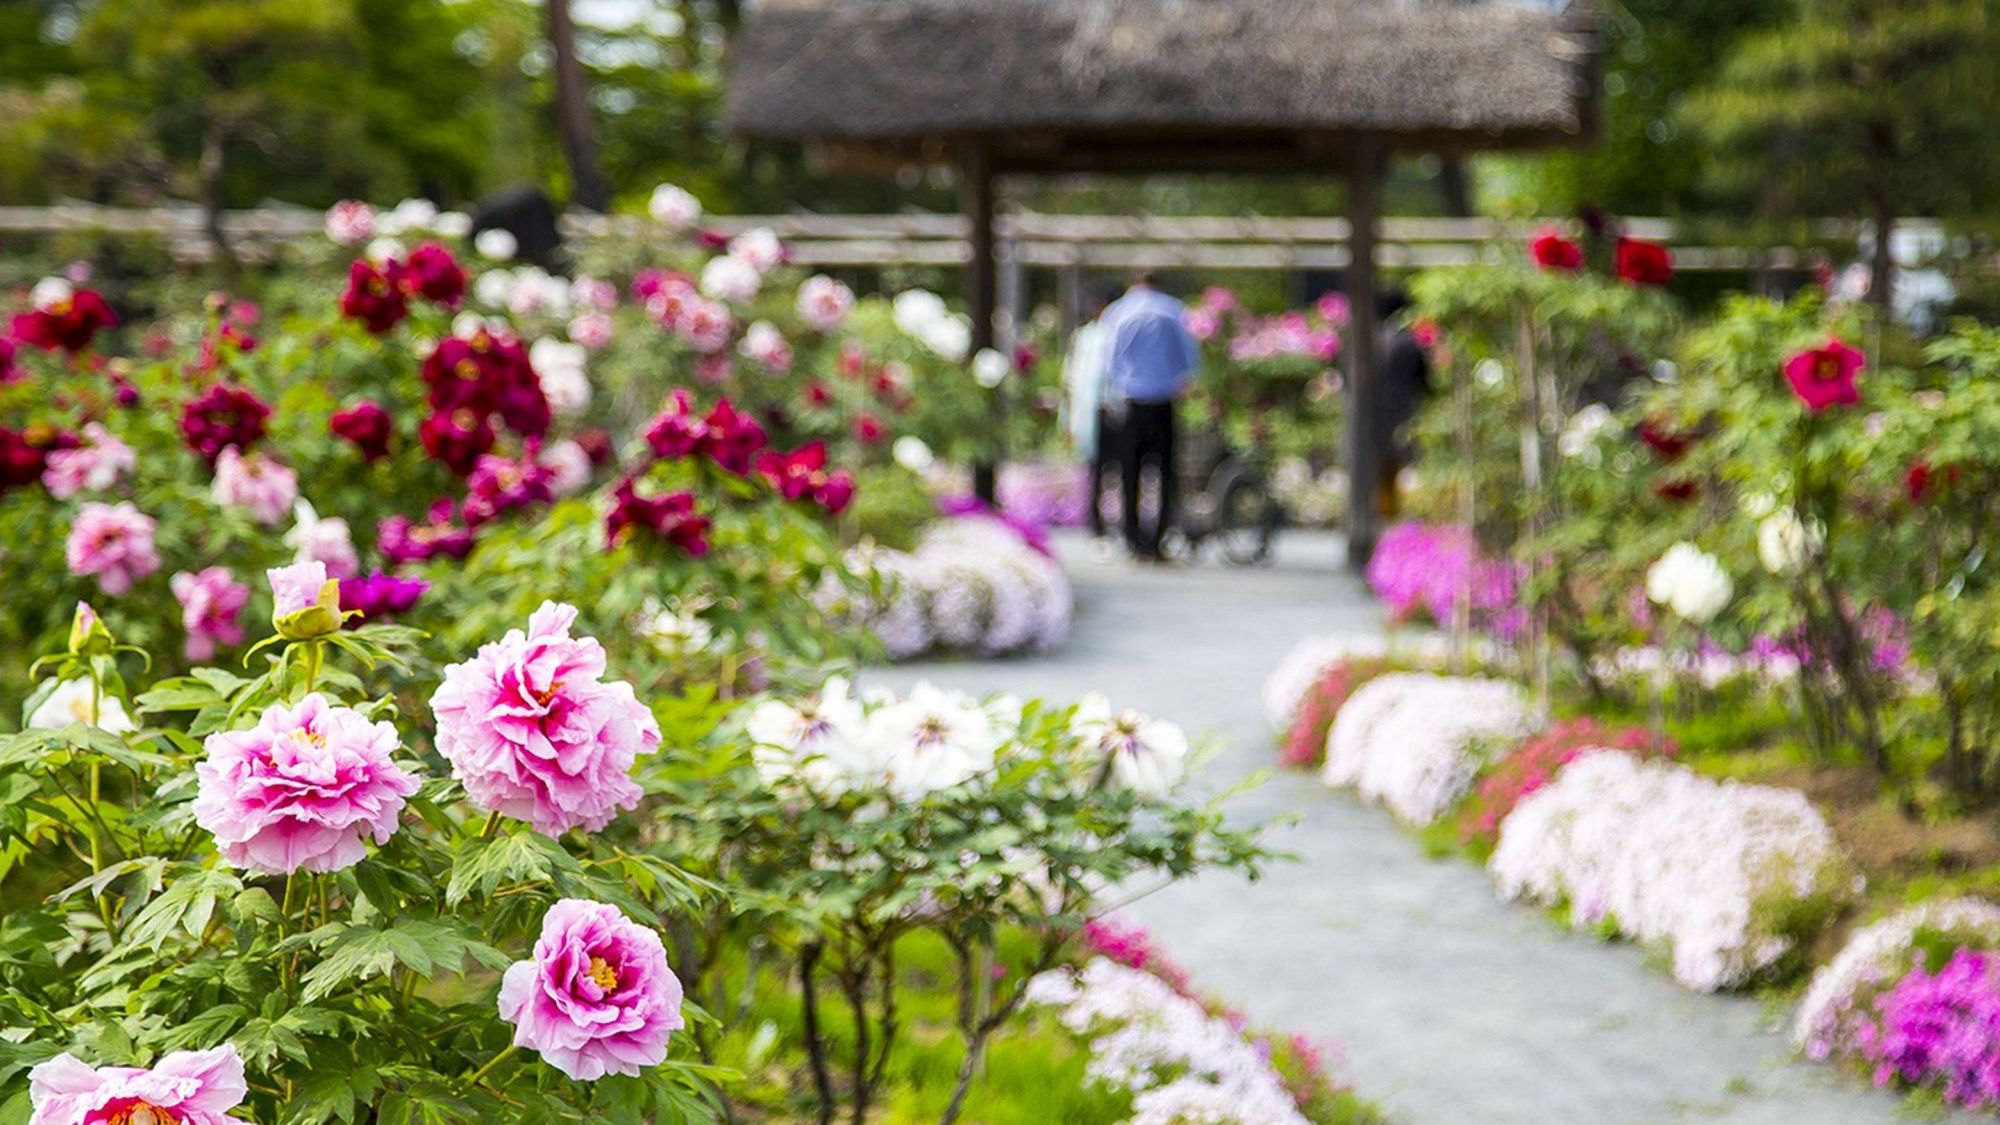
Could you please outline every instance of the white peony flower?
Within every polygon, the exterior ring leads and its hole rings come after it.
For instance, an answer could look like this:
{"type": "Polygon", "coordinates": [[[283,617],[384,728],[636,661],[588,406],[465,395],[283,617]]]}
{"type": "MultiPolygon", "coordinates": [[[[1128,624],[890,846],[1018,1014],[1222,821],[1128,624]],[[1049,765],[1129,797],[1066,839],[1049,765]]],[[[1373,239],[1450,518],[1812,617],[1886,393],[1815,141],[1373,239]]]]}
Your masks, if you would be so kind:
{"type": "Polygon", "coordinates": [[[456,211],[445,211],[438,214],[430,224],[430,230],[437,235],[448,238],[461,239],[470,234],[472,227],[472,219],[468,214],[456,211]]]}
{"type": "Polygon", "coordinates": [[[406,234],[428,232],[438,217],[438,208],[427,199],[405,199],[389,212],[377,216],[375,227],[377,235],[393,238],[406,234]]]}
{"type": "Polygon", "coordinates": [[[831,331],[842,323],[852,310],[855,298],[852,290],[838,280],[822,275],[815,275],[801,284],[798,291],[796,305],[801,319],[814,330],[823,333],[831,331]]]}
{"type": "Polygon", "coordinates": [[[1596,459],[1598,440],[1613,421],[1613,413],[1603,404],[1592,403],[1581,408],[1571,417],[1558,439],[1558,450],[1564,458],[1583,458],[1594,465],[1596,459]]]}
{"type": "Polygon", "coordinates": [[[1005,355],[992,348],[980,349],[973,361],[973,373],[975,381],[982,387],[989,389],[996,388],[1005,380],[1011,369],[1011,364],[1005,355]]]}
{"type": "Polygon", "coordinates": [[[759,274],[765,273],[782,263],[785,253],[782,241],[768,228],[758,227],[732,238],[728,248],[728,256],[744,264],[759,274]]]}
{"type": "Polygon", "coordinates": [[[758,320],[747,327],[738,348],[739,354],[773,372],[783,372],[791,366],[793,355],[792,350],[779,329],[768,321],[758,320]]]}
{"type": "Polygon", "coordinates": [[[710,647],[714,638],[712,627],[700,616],[699,607],[676,601],[673,605],[665,606],[655,599],[649,598],[644,605],[640,633],[663,651],[674,653],[700,652],[710,647]]]}
{"type": "Polygon", "coordinates": [[[993,768],[1001,737],[992,717],[977,701],[961,693],[943,691],[927,683],[919,683],[905,699],[882,706],[867,718],[865,744],[891,793],[904,800],[917,800],[929,794],[965,784],[993,768]]]}
{"type": "Polygon", "coordinates": [[[1757,546],[1760,562],[1769,573],[1779,576],[1795,575],[1803,568],[1808,558],[1818,549],[1820,538],[1816,530],[1803,523],[1792,509],[1786,508],[1773,511],[1758,524],[1757,546]]]}
{"type": "Polygon", "coordinates": [[[529,349],[529,362],[539,377],[541,388],[552,412],[558,416],[567,417],[579,414],[589,406],[593,394],[586,368],[588,351],[581,345],[544,337],[535,340],[529,349]]]}
{"type": "Polygon", "coordinates": [[[816,697],[799,702],[767,701],[752,708],[745,728],[753,743],[753,760],[761,779],[772,788],[799,783],[824,796],[837,796],[857,786],[868,784],[875,764],[872,756],[864,747],[866,721],[861,707],[842,676],[829,679],[816,697]]]}
{"type": "Polygon", "coordinates": [[[944,300],[936,294],[926,290],[914,289],[897,294],[892,303],[892,317],[899,330],[914,338],[923,339],[927,330],[937,322],[948,318],[949,314],[944,300]]]}
{"type": "Polygon", "coordinates": [[[379,266],[389,262],[399,260],[404,256],[406,249],[402,242],[390,236],[380,236],[370,241],[364,251],[364,256],[373,263],[379,266]]]}
{"type": "Polygon", "coordinates": [[[295,563],[319,562],[325,565],[329,576],[336,579],[353,577],[359,573],[359,558],[352,540],[349,524],[344,518],[321,518],[309,500],[299,497],[293,505],[294,526],[284,536],[283,543],[295,551],[295,563]]]}
{"type": "Polygon", "coordinates": [[[73,724],[94,725],[99,729],[112,734],[128,733],[138,729],[130,719],[121,700],[107,694],[97,701],[95,723],[92,722],[93,689],[91,681],[86,676],[63,681],[28,717],[26,725],[28,729],[60,729],[73,724]]]}
{"type": "Polygon", "coordinates": [[[1717,559],[1688,542],[1678,542],[1671,547],[1649,568],[1645,590],[1649,600],[1668,609],[1690,624],[1701,625],[1711,620],[1727,606],[1733,595],[1733,583],[1717,559]]]}
{"type": "Polygon", "coordinates": [[[506,302],[507,309],[516,316],[545,315],[558,318],[568,318],[570,310],[570,288],[568,283],[533,265],[527,265],[514,269],[506,302]]]}
{"type": "Polygon", "coordinates": [[[703,269],[699,280],[699,289],[702,294],[714,300],[744,302],[754,299],[759,292],[761,281],[758,271],[740,259],[725,255],[711,259],[703,269]]]}
{"type": "Polygon", "coordinates": [[[933,467],[935,460],[934,452],[922,439],[914,435],[904,435],[894,441],[891,448],[892,457],[896,464],[912,472],[923,473],[933,467]]]}
{"type": "Polygon", "coordinates": [[[649,199],[648,210],[654,220],[673,230],[684,230],[691,227],[701,219],[703,212],[702,204],[688,191],[673,184],[662,183],[655,188],[649,199]]]}
{"type": "Polygon", "coordinates": [[[1130,709],[1114,714],[1105,695],[1091,692],[1078,705],[1071,721],[1071,734],[1080,740],[1089,767],[1105,769],[1108,780],[1117,788],[1128,789],[1149,800],[1162,799],[1178,783],[1184,773],[1189,747],[1184,732],[1175,724],[1130,709]]]}
{"type": "Polygon", "coordinates": [[[30,302],[36,310],[47,311],[68,305],[74,297],[74,285],[63,277],[49,276],[41,279],[33,287],[30,294],[30,302]]]}
{"type": "Polygon", "coordinates": [[[941,358],[953,363],[962,363],[971,350],[971,328],[969,319],[961,316],[949,315],[927,327],[921,338],[923,343],[941,358]]]}
{"type": "Polygon", "coordinates": [[[508,262],[515,258],[519,250],[518,240],[512,232],[501,228],[490,228],[480,231],[474,239],[474,248],[482,257],[495,262],[508,262]]]}
{"type": "Polygon", "coordinates": [[[550,486],[552,493],[558,498],[570,496],[582,491],[589,484],[593,466],[589,455],[579,443],[570,439],[562,439],[544,447],[537,458],[537,464],[551,473],[550,486]]]}

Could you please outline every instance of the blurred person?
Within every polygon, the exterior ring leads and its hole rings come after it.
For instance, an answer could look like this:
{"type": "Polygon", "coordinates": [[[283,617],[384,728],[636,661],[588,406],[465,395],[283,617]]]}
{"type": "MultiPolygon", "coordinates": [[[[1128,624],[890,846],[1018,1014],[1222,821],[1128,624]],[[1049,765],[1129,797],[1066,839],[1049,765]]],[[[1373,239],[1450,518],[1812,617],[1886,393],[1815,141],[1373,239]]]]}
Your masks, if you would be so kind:
{"type": "Polygon", "coordinates": [[[1402,317],[1410,302],[1402,289],[1390,289],[1378,296],[1377,304],[1381,335],[1379,346],[1378,384],[1375,396],[1374,447],[1378,454],[1377,511],[1385,520],[1395,518],[1399,509],[1398,483],[1402,470],[1415,462],[1415,448],[1407,429],[1431,392],[1429,359],[1413,329],[1402,317]]]}
{"type": "Polygon", "coordinates": [[[1162,561],[1162,540],[1173,522],[1177,497],[1175,404],[1197,373],[1200,350],[1184,322],[1184,304],[1160,290],[1154,273],[1139,272],[1124,295],[1110,304],[1100,320],[1109,338],[1107,399],[1110,415],[1120,432],[1122,521],[1128,549],[1140,561],[1162,561]],[[1139,501],[1142,473],[1149,464],[1155,471],[1160,502],[1150,528],[1143,528],[1139,501]]]}
{"type": "Polygon", "coordinates": [[[1109,551],[1104,513],[1105,478],[1120,463],[1118,430],[1108,411],[1105,390],[1111,342],[1103,321],[1104,312],[1118,294],[1110,289],[1094,288],[1086,298],[1084,323],[1073,334],[1062,372],[1067,393],[1068,427],[1075,452],[1087,471],[1088,526],[1101,555],[1109,551]]]}

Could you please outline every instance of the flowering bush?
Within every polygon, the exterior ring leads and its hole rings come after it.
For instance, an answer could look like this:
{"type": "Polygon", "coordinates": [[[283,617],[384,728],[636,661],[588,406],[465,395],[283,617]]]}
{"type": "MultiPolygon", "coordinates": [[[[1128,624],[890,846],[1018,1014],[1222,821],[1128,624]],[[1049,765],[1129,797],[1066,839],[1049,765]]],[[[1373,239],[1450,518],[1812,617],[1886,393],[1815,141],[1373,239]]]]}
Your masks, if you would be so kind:
{"type": "Polygon", "coordinates": [[[1329,294],[1307,309],[1287,311],[1270,316],[1257,316],[1231,290],[1211,286],[1189,303],[1185,324],[1204,350],[1204,377],[1190,391],[1186,413],[1199,425],[1217,427],[1231,448],[1268,456],[1324,462],[1333,453],[1328,436],[1339,432],[1342,401],[1340,375],[1336,367],[1349,312],[1344,295],[1329,294]]]}
{"type": "Polygon", "coordinates": [[[1589,717],[1559,722],[1529,736],[1497,760],[1486,771],[1459,813],[1457,828],[1460,841],[1491,847],[1498,838],[1501,825],[1522,800],[1551,782],[1559,771],[1580,757],[1601,749],[1615,749],[1643,758],[1656,753],[1671,756],[1675,749],[1644,729],[1629,727],[1612,731],[1589,717]]]}
{"type": "MultiPolygon", "coordinates": [[[[393,688],[421,653],[416,632],[380,623],[344,630],[330,597],[299,605],[318,564],[274,575],[277,632],[256,645],[248,678],[213,665],[147,685],[124,678],[141,654],[82,609],[42,691],[78,682],[88,689],[74,720],[0,737],[0,784],[12,795],[0,822],[35,862],[3,873],[13,908],[0,947],[11,1004],[0,1010],[0,1082],[13,1083],[24,1068],[37,1122],[224,1122],[235,1109],[263,1120],[317,1121],[525,1114],[632,1121],[703,1116],[713,1091],[684,1042],[668,1035],[689,1018],[654,927],[699,905],[701,891],[670,864],[594,836],[547,837],[469,808],[459,787],[431,771],[420,724],[393,688]],[[546,911],[531,970],[496,981],[546,911]],[[550,937],[558,920],[581,911],[596,928],[550,937]],[[113,722],[112,699],[133,702],[143,723],[113,722]],[[524,1046],[550,1065],[513,1057],[524,1046]]],[[[568,717],[505,718],[552,732],[568,717]]]]}
{"type": "Polygon", "coordinates": [[[1504,822],[1488,866],[1503,897],[1567,904],[1574,926],[1606,926],[1641,942],[1661,944],[1670,955],[1675,979],[1689,988],[1705,991],[1737,986],[1782,969],[1815,919],[1809,908],[1839,895],[1842,859],[1829,827],[1802,794],[1790,790],[1707,780],[1676,764],[1640,761],[1627,753],[1607,751],[1583,756],[1563,769],[1552,782],[1523,798],[1504,822]]]}
{"type": "Polygon", "coordinates": [[[1989,1109],[2000,1105],[2000,983],[2000,964],[1990,952],[1960,949],[1935,974],[1918,965],[1875,1001],[1880,1023],[1863,1023],[1857,1033],[1858,1054],[1875,1064],[1875,1084],[1883,1087],[1894,1081],[1908,1085],[1941,1087],[1947,1103],[1973,1108],[1989,1109]]]}
{"type": "Polygon", "coordinates": [[[1317,682],[1334,666],[1350,660],[1383,660],[1389,655],[1389,644],[1376,634],[1309,636],[1294,644],[1265,678],[1261,690],[1261,700],[1267,720],[1275,732],[1290,731],[1317,682]]]}
{"type": "Polygon", "coordinates": [[[1283,734],[1279,756],[1280,764],[1293,768],[1314,769],[1322,766],[1331,728],[1341,709],[1357,689],[1390,670],[1385,660],[1354,657],[1326,666],[1308,690],[1288,731],[1283,734]]]}
{"type": "Polygon", "coordinates": [[[1026,542],[1016,528],[990,515],[971,513],[938,521],[922,533],[913,553],[881,549],[856,551],[849,561],[865,580],[859,589],[830,580],[821,588],[821,605],[840,619],[871,631],[892,659],[908,660],[937,648],[989,655],[1054,648],[1067,636],[1073,607],[1071,586],[1059,562],[1026,542]]]}
{"type": "MultiPolygon", "coordinates": [[[[1796,1014],[1792,1033],[1795,1044],[1811,1059],[1851,1058],[1861,1052],[1864,1027],[1871,1042],[1881,1043],[1879,999],[1917,968],[1942,967],[1959,949],[2000,949],[2000,907],[1979,899],[1950,898],[1922,902],[1857,930],[1832,960],[1815,973],[1796,1014]]],[[[1921,1081],[1927,1075],[1912,1075],[1910,1081],[1921,1081]]]]}
{"type": "Polygon", "coordinates": [[[1482,767],[1499,752],[1540,724],[1522,689],[1505,681],[1414,673],[1390,673],[1371,680],[1354,692],[1335,716],[1327,740],[1322,780],[1330,786],[1356,788],[1363,796],[1382,803],[1410,824],[1427,826],[1461,799],[1482,767]]]}
{"type": "Polygon", "coordinates": [[[905,696],[855,690],[836,677],[811,696],[779,695],[759,702],[742,715],[749,752],[732,740],[686,770],[663,807],[664,826],[704,858],[700,868],[728,873],[754,896],[757,934],[783,951],[788,973],[803,982],[804,1030],[819,1101],[834,1104],[829,1069],[845,1052],[858,1114],[871,1103],[896,1024],[892,998],[881,989],[902,936],[930,932],[950,948],[959,993],[958,1028],[966,1047],[947,1121],[957,1116],[990,1037],[1020,1011],[1030,979],[1058,964],[1098,891],[1147,875],[1217,866],[1257,871],[1266,855],[1251,836],[1224,827],[1216,809],[1187,803],[1178,795],[1189,749],[1177,727],[1091,699],[1068,709],[1006,697],[980,699],[921,685],[905,696]],[[830,979],[845,993],[857,1030],[848,1040],[829,1037],[817,1014],[818,988],[830,979]],[[1033,952],[1001,978],[994,973],[1000,929],[1012,926],[1031,935],[1033,952]]]}
{"type": "Polygon", "coordinates": [[[1428,525],[1408,520],[1385,530],[1365,570],[1370,589],[1386,604],[1398,622],[1421,616],[1440,626],[1451,626],[1462,605],[1471,624],[1495,634],[1502,641],[1512,639],[1523,628],[1525,615],[1516,600],[1521,570],[1515,564],[1487,557],[1464,527],[1428,525]]]}

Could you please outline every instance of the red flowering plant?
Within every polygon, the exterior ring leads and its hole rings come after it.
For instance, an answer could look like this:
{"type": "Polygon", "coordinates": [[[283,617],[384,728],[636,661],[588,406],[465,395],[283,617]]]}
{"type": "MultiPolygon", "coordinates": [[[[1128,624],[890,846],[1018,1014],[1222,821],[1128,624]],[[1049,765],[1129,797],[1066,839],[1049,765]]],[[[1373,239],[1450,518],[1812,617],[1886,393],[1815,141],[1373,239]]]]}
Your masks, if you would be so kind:
{"type": "Polygon", "coordinates": [[[1461,804],[1455,826],[1460,842],[1480,850],[1490,849],[1498,838],[1500,824],[1521,800],[1553,780],[1560,769],[1584,754],[1603,749],[1621,750],[1642,757],[1674,754],[1675,748],[1641,727],[1610,728],[1586,716],[1559,722],[1529,736],[1493,763],[1481,777],[1473,793],[1461,804]]]}
{"type": "Polygon", "coordinates": [[[1694,473],[1679,461],[1695,431],[1642,425],[1612,409],[1633,388],[1650,382],[1680,326],[1676,302],[1659,289],[1628,286],[1600,267],[1611,228],[1600,225],[1581,242],[1560,246],[1540,238],[1513,262],[1425,273],[1413,283],[1412,321],[1435,325],[1448,346],[1431,347],[1433,394],[1410,430],[1423,455],[1421,491],[1411,498],[1411,514],[1435,525],[1470,526],[1481,555],[1511,565],[1524,626],[1511,633],[1522,658],[1531,657],[1543,636],[1600,692],[1610,687],[1593,676],[1599,656],[1634,639],[1628,598],[1637,585],[1637,545],[1691,517],[1694,473]]]}
{"type": "Polygon", "coordinates": [[[1303,697],[1290,727],[1283,736],[1279,753],[1280,764],[1294,769],[1317,769],[1324,760],[1328,735],[1339,711],[1354,691],[1373,678],[1392,669],[1387,661],[1352,657],[1329,666],[1303,697]]]}

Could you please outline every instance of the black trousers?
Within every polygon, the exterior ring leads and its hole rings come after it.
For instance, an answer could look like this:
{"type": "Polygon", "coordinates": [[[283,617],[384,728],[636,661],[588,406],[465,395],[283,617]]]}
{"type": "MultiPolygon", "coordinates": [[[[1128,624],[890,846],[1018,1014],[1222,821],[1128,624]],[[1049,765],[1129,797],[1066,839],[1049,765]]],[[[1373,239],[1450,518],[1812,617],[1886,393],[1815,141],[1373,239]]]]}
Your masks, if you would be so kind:
{"type": "Polygon", "coordinates": [[[1124,533],[1129,548],[1139,557],[1159,557],[1162,538],[1172,524],[1176,505],[1177,480],[1175,458],[1176,434],[1175,411],[1173,402],[1133,402],[1126,403],[1126,415],[1122,428],[1122,500],[1124,533]],[[1159,491],[1159,509],[1151,527],[1142,530],[1139,498],[1143,470],[1151,465],[1157,474],[1159,491]]]}
{"type": "Polygon", "coordinates": [[[1122,427],[1111,411],[1100,407],[1097,412],[1097,433],[1094,451],[1088,465],[1088,516],[1090,533],[1097,538],[1103,538],[1108,534],[1104,512],[1106,479],[1120,472],[1122,463],[1122,427]]]}

